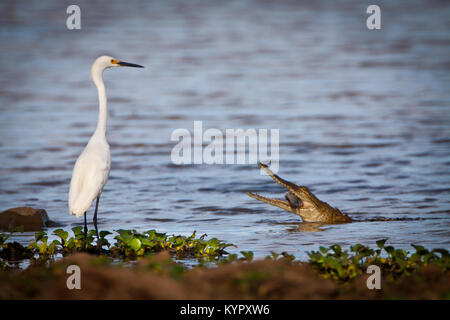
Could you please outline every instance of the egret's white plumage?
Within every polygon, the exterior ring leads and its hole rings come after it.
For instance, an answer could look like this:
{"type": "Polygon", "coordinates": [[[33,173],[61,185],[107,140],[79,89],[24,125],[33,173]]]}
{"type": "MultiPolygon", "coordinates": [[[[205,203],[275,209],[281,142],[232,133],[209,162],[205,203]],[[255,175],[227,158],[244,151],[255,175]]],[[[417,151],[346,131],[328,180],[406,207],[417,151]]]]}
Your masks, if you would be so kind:
{"type": "MultiPolygon", "coordinates": [[[[143,67],[141,66],[120,61],[108,56],[101,56],[95,60],[90,70],[91,77],[98,90],[99,106],[99,112],[97,128],[83,151],[76,161],[74,168],[70,185],[69,198],[69,208],[70,214],[80,217],[88,210],[94,200],[99,198],[102,191],[108,179],[111,161],[110,154],[109,145],[106,139],[107,105],[107,101],[105,88],[102,77],[104,70],[111,67],[125,66],[136,67],[143,67]]],[[[96,225],[96,216],[94,216],[94,222],[96,225]]]]}

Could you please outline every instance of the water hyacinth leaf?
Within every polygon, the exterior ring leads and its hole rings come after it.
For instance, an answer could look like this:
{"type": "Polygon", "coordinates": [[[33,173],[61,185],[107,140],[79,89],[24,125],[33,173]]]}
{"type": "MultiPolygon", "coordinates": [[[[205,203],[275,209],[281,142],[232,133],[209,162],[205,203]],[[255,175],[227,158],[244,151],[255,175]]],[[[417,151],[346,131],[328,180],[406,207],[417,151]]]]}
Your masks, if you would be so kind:
{"type": "Polygon", "coordinates": [[[40,232],[35,233],[35,241],[37,242],[41,240],[42,240],[42,238],[46,236],[46,232],[42,231],[38,231],[40,232]]]}
{"type": "Polygon", "coordinates": [[[110,243],[104,238],[100,238],[98,241],[98,245],[99,247],[106,246],[109,248],[110,247],[110,243]]]}
{"type": "Polygon", "coordinates": [[[195,238],[196,232],[196,230],[194,230],[193,234],[187,238],[187,241],[190,241],[195,238]]]}
{"type": "Polygon", "coordinates": [[[48,253],[52,255],[55,253],[55,249],[57,245],[61,245],[60,244],[59,240],[53,240],[48,247],[48,253]]]}
{"type": "Polygon", "coordinates": [[[394,256],[397,258],[401,259],[405,259],[407,255],[407,252],[405,250],[401,249],[398,249],[394,250],[394,256]]]}
{"type": "Polygon", "coordinates": [[[185,238],[180,236],[178,237],[173,237],[170,239],[170,243],[171,241],[175,246],[179,246],[185,243],[185,238]]]}
{"type": "Polygon", "coordinates": [[[128,230],[118,230],[119,235],[118,235],[114,238],[119,242],[121,242],[129,246],[131,242],[134,238],[130,231],[128,230]]]}
{"type": "Polygon", "coordinates": [[[334,254],[340,254],[342,251],[342,249],[340,245],[336,244],[329,247],[336,253],[334,254]]]}
{"type": "Polygon", "coordinates": [[[354,252],[359,252],[366,248],[366,247],[361,244],[357,244],[355,245],[350,247],[350,250],[354,252]]]}
{"type": "Polygon", "coordinates": [[[41,254],[45,254],[47,249],[47,244],[46,242],[42,242],[38,245],[39,253],[41,254]]]}
{"type": "Polygon", "coordinates": [[[388,247],[384,247],[385,251],[390,254],[393,252],[394,252],[394,247],[392,246],[386,246],[388,247]]]}
{"type": "Polygon", "coordinates": [[[449,257],[449,253],[448,250],[440,248],[435,248],[437,249],[433,249],[432,252],[436,252],[441,254],[441,257],[446,258],[444,257],[449,257]]]}
{"type": "Polygon", "coordinates": [[[66,247],[69,249],[71,249],[75,246],[75,242],[73,237],[71,237],[66,243],[66,247]]]}
{"type": "Polygon", "coordinates": [[[155,242],[146,238],[142,238],[144,239],[141,239],[141,242],[143,246],[149,247],[153,247],[157,244],[155,242]]]}
{"type": "Polygon", "coordinates": [[[147,234],[150,238],[154,238],[156,234],[156,230],[152,229],[145,232],[145,234],[147,234]]]}
{"type": "Polygon", "coordinates": [[[219,246],[219,240],[217,238],[213,238],[209,240],[208,243],[208,244],[214,248],[217,248],[218,244],[219,246]]]}
{"type": "Polygon", "coordinates": [[[37,242],[32,242],[26,247],[30,249],[36,249],[37,251],[38,247],[37,242]]]}
{"type": "Polygon", "coordinates": [[[133,233],[129,230],[128,230],[121,229],[117,230],[117,232],[123,240],[124,237],[125,238],[130,237],[132,234],[133,233]]]}
{"type": "Polygon", "coordinates": [[[57,229],[53,231],[53,234],[59,237],[64,241],[66,241],[69,235],[70,234],[66,231],[62,229],[57,229]]]}
{"type": "Polygon", "coordinates": [[[72,230],[75,236],[82,234],[83,226],[75,226],[77,227],[73,227],[72,230]]]}
{"type": "Polygon", "coordinates": [[[412,244],[411,246],[415,248],[416,252],[416,254],[421,256],[424,255],[425,255],[429,253],[429,251],[422,246],[420,245],[416,245],[412,244]]]}
{"type": "Polygon", "coordinates": [[[326,263],[328,268],[337,269],[340,265],[338,260],[331,256],[330,256],[325,259],[325,263],[326,263]]]}
{"type": "Polygon", "coordinates": [[[322,246],[320,246],[319,249],[322,254],[326,254],[329,250],[329,249],[322,246]]]}
{"type": "Polygon", "coordinates": [[[376,241],[376,245],[380,248],[383,248],[385,243],[386,243],[387,239],[383,239],[376,241]]]}
{"type": "Polygon", "coordinates": [[[130,242],[130,246],[134,251],[138,251],[141,247],[141,241],[137,238],[133,238],[130,242]]]}

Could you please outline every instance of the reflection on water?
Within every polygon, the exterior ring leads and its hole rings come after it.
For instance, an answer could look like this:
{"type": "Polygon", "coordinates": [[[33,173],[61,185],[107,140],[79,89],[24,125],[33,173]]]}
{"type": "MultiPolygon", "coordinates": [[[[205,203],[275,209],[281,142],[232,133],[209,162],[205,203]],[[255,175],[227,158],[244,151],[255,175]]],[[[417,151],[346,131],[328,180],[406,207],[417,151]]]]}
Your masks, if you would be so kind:
{"type": "Polygon", "coordinates": [[[286,230],[289,232],[316,232],[325,231],[327,226],[322,223],[308,222],[303,222],[295,225],[294,225],[286,230]]]}
{"type": "Polygon", "coordinates": [[[370,31],[365,28],[365,4],[355,1],[339,7],[333,2],[254,1],[199,2],[132,1],[108,3],[108,7],[96,2],[78,1],[82,11],[82,31],[68,31],[65,27],[65,3],[1,1],[0,9],[5,17],[1,19],[0,94],[0,209],[24,205],[45,208],[51,217],[69,227],[83,222],[68,214],[67,196],[73,164],[95,128],[97,117],[97,100],[95,88],[89,78],[89,68],[95,57],[104,54],[145,65],[143,70],[107,70],[104,75],[109,102],[108,138],[111,146],[112,171],[100,204],[99,223],[102,229],[135,228],[141,230],[155,228],[164,232],[190,234],[194,230],[235,243],[239,250],[254,250],[257,255],[286,251],[300,257],[320,245],[361,243],[372,245],[376,239],[388,237],[391,245],[408,248],[410,243],[418,242],[431,247],[449,247],[450,140],[449,136],[450,106],[450,63],[449,4],[437,1],[409,1],[407,10],[400,4],[382,0],[382,31],[370,31]],[[260,173],[256,165],[196,165],[176,166],[170,161],[172,131],[178,128],[193,130],[193,120],[202,120],[205,128],[280,128],[280,175],[296,183],[309,186],[318,197],[363,222],[310,228],[300,222],[298,217],[248,198],[244,191],[281,195],[284,190],[260,173]],[[387,218],[412,218],[405,221],[368,221],[380,216],[387,218]]]}

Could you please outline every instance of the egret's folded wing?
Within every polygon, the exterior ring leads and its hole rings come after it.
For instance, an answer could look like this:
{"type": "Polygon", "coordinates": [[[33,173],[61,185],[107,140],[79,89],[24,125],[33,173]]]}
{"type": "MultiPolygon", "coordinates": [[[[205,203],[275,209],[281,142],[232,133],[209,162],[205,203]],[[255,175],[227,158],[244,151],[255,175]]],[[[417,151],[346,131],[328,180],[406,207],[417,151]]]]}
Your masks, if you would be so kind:
{"type": "Polygon", "coordinates": [[[96,199],[101,192],[108,178],[109,171],[109,167],[104,165],[104,162],[99,161],[94,157],[80,157],[75,165],[72,177],[69,194],[69,212],[77,216],[82,216],[90,207],[94,199],[96,199]]]}

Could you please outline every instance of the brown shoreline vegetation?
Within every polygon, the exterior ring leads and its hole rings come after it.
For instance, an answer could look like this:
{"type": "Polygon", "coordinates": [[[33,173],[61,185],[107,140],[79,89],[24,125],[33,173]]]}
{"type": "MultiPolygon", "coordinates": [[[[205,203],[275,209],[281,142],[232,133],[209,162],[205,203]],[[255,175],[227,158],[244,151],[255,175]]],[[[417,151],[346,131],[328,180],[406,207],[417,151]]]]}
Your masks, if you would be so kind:
{"type": "Polygon", "coordinates": [[[444,271],[436,265],[431,264],[410,275],[402,277],[395,281],[387,281],[382,277],[381,290],[368,290],[366,284],[369,274],[362,274],[344,283],[322,277],[308,263],[292,261],[288,258],[247,261],[237,261],[221,264],[213,268],[202,267],[185,270],[172,260],[170,254],[165,250],[150,257],[144,258],[132,266],[127,267],[111,264],[105,257],[82,253],[77,253],[51,264],[37,263],[22,271],[0,271],[0,299],[449,299],[450,287],[450,275],[448,270],[444,271]],[[67,267],[74,264],[81,268],[81,289],[68,290],[66,283],[68,276],[66,272],[67,267]]]}

